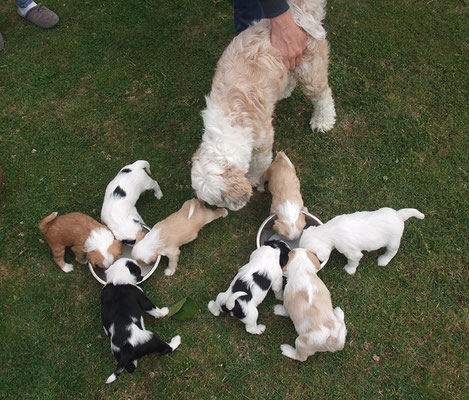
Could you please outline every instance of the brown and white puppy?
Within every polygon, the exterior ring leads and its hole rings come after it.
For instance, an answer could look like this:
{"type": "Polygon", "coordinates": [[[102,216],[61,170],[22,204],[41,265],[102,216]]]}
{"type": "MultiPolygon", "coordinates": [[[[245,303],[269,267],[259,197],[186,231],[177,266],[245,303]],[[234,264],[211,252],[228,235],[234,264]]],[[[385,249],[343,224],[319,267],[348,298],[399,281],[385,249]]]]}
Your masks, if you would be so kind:
{"type": "Polygon", "coordinates": [[[325,16],[325,0],[288,0],[294,21],[307,33],[307,47],[303,55],[301,64],[291,72],[285,67],[281,53],[271,45],[271,21],[265,18],[253,24],[234,38],[219,59],[213,80],[210,94],[206,98],[207,107],[203,112],[204,132],[200,146],[192,158],[192,186],[198,198],[218,207],[226,207],[235,211],[245,206],[252,194],[252,186],[258,186],[261,176],[271,163],[274,138],[272,118],[276,102],[290,94],[297,82],[314,106],[314,112],[310,121],[311,129],[322,132],[329,131],[334,125],[336,115],[331,90],[328,84],[328,60],[329,46],[322,23],[325,16]]]}
{"type": "Polygon", "coordinates": [[[289,261],[283,269],[287,282],[284,291],[284,304],[274,306],[274,313],[283,316],[289,316],[294,323],[298,336],[295,342],[295,347],[285,344],[281,345],[282,354],[295,360],[304,361],[310,356],[318,352],[335,352],[343,349],[347,332],[344,320],[344,313],[338,306],[333,310],[330,294],[326,286],[317,275],[317,271],[321,269],[320,262],[314,254],[305,249],[298,248],[291,251],[289,255],[289,261]]]}
{"type": "Polygon", "coordinates": [[[306,224],[306,219],[302,211],[307,211],[304,205],[300,190],[300,183],[294,166],[284,152],[278,152],[276,158],[262,176],[259,188],[262,191],[266,182],[268,182],[268,188],[272,196],[271,214],[276,214],[278,217],[273,226],[273,230],[278,234],[283,236],[290,240],[295,240],[299,238],[306,224]]]}
{"type": "Polygon", "coordinates": [[[157,223],[146,235],[139,233],[131,254],[133,259],[140,263],[150,264],[155,262],[158,255],[169,257],[169,264],[165,271],[165,275],[169,276],[174,274],[176,270],[180,253],[179,247],[196,239],[200,230],[207,224],[220,217],[225,217],[228,213],[226,209],[220,209],[212,210],[204,206],[202,202],[196,199],[192,199],[185,202],[180,210],[170,215],[165,219],[157,223]]]}
{"type": "Polygon", "coordinates": [[[122,243],[115,239],[110,229],[96,221],[91,217],[78,212],[74,212],[57,217],[57,212],[54,212],[40,221],[38,226],[40,231],[45,235],[46,240],[52,250],[54,262],[65,272],[70,272],[74,269],[72,264],[65,263],[64,259],[65,249],[69,246],[74,253],[78,262],[84,264],[88,260],[93,267],[107,268],[122,255],[122,243]]]}

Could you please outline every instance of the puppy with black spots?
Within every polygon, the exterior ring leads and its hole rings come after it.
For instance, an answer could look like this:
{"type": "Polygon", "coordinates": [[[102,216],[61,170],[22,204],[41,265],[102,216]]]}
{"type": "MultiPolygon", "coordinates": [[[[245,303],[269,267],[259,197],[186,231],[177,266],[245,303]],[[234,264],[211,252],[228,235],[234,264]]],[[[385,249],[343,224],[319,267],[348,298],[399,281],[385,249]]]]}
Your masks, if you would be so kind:
{"type": "Polygon", "coordinates": [[[221,312],[229,313],[242,321],[245,325],[246,331],[253,334],[262,334],[265,330],[265,325],[257,324],[258,312],[257,307],[265,298],[270,288],[274,291],[275,297],[279,300],[283,299],[283,286],[282,267],[288,260],[289,247],[284,241],[268,241],[262,246],[253,252],[250,257],[249,263],[240,268],[227,291],[218,294],[216,300],[208,302],[208,309],[214,316],[219,316],[221,312]]]}
{"type": "Polygon", "coordinates": [[[112,181],[108,185],[106,189],[101,212],[101,221],[109,227],[117,239],[122,241],[127,244],[134,244],[136,239],[137,234],[141,229],[141,225],[145,223],[137,210],[135,205],[141,194],[148,190],[153,190],[156,198],[159,199],[162,197],[162,192],[157,182],[150,177],[151,172],[149,163],[144,160],[139,160],[122,168],[112,181]]]}
{"type": "Polygon", "coordinates": [[[144,311],[156,318],[160,318],[166,316],[170,310],[166,307],[159,309],[150,301],[136,284],[142,279],[140,267],[131,259],[121,258],[113,264],[106,271],[107,284],[103,288],[101,295],[101,316],[104,329],[111,342],[111,350],[118,363],[114,373],[109,376],[106,383],[112,383],[125,369],[129,372],[133,372],[137,366],[137,359],[147,354],[157,352],[163,355],[173,351],[180,345],[181,339],[179,335],[173,337],[169,343],[164,342],[155,334],[145,329],[142,313],[144,311]]]}

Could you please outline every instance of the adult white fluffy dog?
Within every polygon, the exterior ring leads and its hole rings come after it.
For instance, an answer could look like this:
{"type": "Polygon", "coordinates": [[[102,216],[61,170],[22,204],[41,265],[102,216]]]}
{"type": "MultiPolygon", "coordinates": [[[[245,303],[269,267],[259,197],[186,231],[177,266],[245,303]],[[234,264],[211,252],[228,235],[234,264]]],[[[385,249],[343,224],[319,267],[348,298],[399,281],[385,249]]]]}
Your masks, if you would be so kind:
{"type": "Polygon", "coordinates": [[[272,123],[272,116],[276,102],[290,94],[297,81],[315,106],[310,123],[312,129],[323,132],[332,129],[335,122],[335,110],[331,90],[328,84],[328,60],[329,46],[322,23],[325,13],[325,0],[290,0],[289,4],[295,22],[307,32],[307,47],[301,64],[294,71],[288,71],[283,63],[281,53],[271,45],[270,36],[271,28],[270,21],[265,19],[254,24],[234,38],[219,59],[213,80],[211,92],[206,98],[207,108],[203,111],[204,131],[201,144],[192,158],[192,185],[198,198],[212,205],[237,210],[245,206],[252,193],[252,186],[259,186],[261,176],[271,163],[274,134],[272,123]]]}
{"type": "Polygon", "coordinates": [[[322,225],[305,229],[299,243],[300,247],[307,249],[316,254],[319,260],[323,261],[329,258],[331,252],[334,248],[347,257],[347,263],[344,267],[345,271],[351,275],[355,274],[359,262],[363,255],[361,251],[374,251],[386,246],[386,252],[378,258],[378,266],[386,266],[396,254],[399,248],[401,239],[404,229],[404,221],[411,217],[423,219],[425,215],[413,208],[405,208],[397,211],[391,208],[386,207],[373,211],[364,211],[341,215],[334,218],[322,225]]]}

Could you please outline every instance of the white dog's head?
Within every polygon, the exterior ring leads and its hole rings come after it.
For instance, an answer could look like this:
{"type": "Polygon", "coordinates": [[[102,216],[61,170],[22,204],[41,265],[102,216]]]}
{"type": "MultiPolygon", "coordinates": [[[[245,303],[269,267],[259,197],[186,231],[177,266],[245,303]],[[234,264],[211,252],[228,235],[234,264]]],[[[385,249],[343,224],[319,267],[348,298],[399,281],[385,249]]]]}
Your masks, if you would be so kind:
{"type": "Polygon", "coordinates": [[[311,226],[305,229],[300,239],[299,246],[308,250],[317,255],[318,259],[322,262],[328,259],[332,250],[333,250],[333,245],[327,242],[321,238],[321,233],[319,229],[317,229],[321,227],[311,226]]]}
{"type": "Polygon", "coordinates": [[[191,172],[192,186],[196,193],[197,197],[211,205],[228,208],[233,211],[237,211],[246,205],[252,194],[252,188],[250,183],[245,176],[246,172],[233,166],[225,166],[206,156],[204,150],[200,148],[192,157],[192,168],[191,172]]]}

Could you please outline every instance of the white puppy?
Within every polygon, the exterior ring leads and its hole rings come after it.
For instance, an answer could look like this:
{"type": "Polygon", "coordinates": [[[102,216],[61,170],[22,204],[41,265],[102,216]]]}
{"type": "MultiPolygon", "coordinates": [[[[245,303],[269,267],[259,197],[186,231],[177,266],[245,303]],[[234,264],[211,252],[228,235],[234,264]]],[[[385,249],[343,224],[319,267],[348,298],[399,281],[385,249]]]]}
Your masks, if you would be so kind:
{"type": "Polygon", "coordinates": [[[328,259],[331,252],[334,248],[347,257],[347,263],[343,268],[351,275],[355,273],[360,260],[363,256],[362,251],[374,251],[386,246],[386,252],[378,258],[378,266],[386,266],[398,251],[404,228],[404,221],[411,217],[423,219],[425,215],[413,208],[407,208],[397,211],[391,208],[382,208],[375,211],[364,211],[341,215],[334,218],[322,225],[306,228],[300,240],[300,246],[309,250],[316,254],[321,261],[328,259]]]}
{"type": "Polygon", "coordinates": [[[109,183],[106,189],[101,212],[101,221],[109,227],[116,238],[128,244],[134,244],[137,234],[141,229],[141,225],[145,223],[137,211],[135,205],[141,194],[148,190],[153,190],[156,198],[159,199],[163,196],[158,183],[149,176],[150,172],[150,166],[148,162],[144,160],[139,160],[121,169],[114,179],[109,183]]]}
{"type": "Polygon", "coordinates": [[[304,361],[310,356],[318,352],[335,352],[343,349],[347,332],[344,320],[344,313],[338,306],[333,310],[330,294],[326,286],[316,274],[321,268],[319,261],[315,255],[305,249],[298,248],[291,251],[289,255],[289,261],[283,270],[287,280],[284,292],[284,305],[276,305],[273,310],[276,315],[289,316],[294,323],[298,336],[295,342],[295,348],[287,344],[281,345],[282,354],[295,360],[304,361]]]}
{"type": "Polygon", "coordinates": [[[208,309],[214,316],[219,316],[221,312],[229,313],[242,321],[245,325],[246,331],[253,334],[262,334],[265,329],[265,325],[257,324],[258,312],[257,306],[262,303],[270,288],[274,291],[275,297],[280,300],[283,298],[282,293],[282,270],[280,264],[280,257],[282,253],[290,250],[284,243],[277,241],[273,241],[268,245],[262,246],[253,252],[250,257],[249,263],[240,268],[230,285],[227,291],[218,294],[216,300],[208,302],[208,309]]]}
{"type": "Polygon", "coordinates": [[[325,0],[290,0],[289,5],[294,20],[307,33],[307,46],[300,65],[293,71],[289,71],[284,64],[281,53],[271,45],[271,20],[265,19],[255,23],[235,37],[225,50],[218,62],[210,93],[206,98],[207,108],[203,111],[204,131],[201,145],[192,158],[192,186],[199,198],[212,205],[237,210],[245,206],[252,194],[252,186],[258,186],[261,176],[271,162],[274,137],[272,117],[276,102],[292,92],[296,80],[314,105],[314,112],[310,122],[311,129],[323,132],[333,128],[335,121],[335,110],[331,90],[328,84],[328,59],[329,47],[322,21],[325,16],[325,0]]]}

